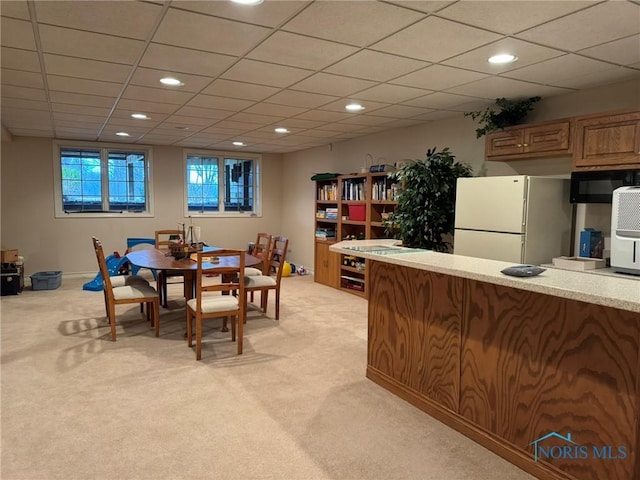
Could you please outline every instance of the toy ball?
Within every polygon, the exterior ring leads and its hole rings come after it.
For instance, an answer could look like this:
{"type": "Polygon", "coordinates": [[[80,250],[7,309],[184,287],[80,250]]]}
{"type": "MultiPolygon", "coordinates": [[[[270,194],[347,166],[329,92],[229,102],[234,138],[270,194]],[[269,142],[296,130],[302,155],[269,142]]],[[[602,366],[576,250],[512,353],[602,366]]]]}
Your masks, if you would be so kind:
{"type": "Polygon", "coordinates": [[[302,265],[297,267],[296,272],[299,275],[306,275],[307,273],[307,269],[303,266],[302,265]]]}
{"type": "Polygon", "coordinates": [[[291,266],[288,262],[284,262],[284,264],[282,267],[282,276],[285,277],[286,277],[290,276],[292,271],[291,266]]]}
{"type": "Polygon", "coordinates": [[[291,269],[291,270],[290,274],[292,275],[296,273],[296,269],[297,269],[296,265],[292,263],[290,263],[291,269]]]}

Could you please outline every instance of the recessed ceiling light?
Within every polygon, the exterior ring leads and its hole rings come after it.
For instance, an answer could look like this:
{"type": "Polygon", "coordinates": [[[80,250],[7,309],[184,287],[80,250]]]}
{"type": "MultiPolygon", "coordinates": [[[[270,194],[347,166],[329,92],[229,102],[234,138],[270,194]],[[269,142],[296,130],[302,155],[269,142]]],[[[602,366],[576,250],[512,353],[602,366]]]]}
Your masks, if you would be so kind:
{"type": "Polygon", "coordinates": [[[289,133],[291,132],[287,129],[283,127],[278,127],[277,129],[276,127],[274,131],[278,133],[289,133]]]}
{"type": "Polygon", "coordinates": [[[177,79],[172,77],[167,77],[160,79],[160,82],[165,85],[174,86],[182,86],[185,84],[184,83],[177,79]]]}
{"type": "Polygon", "coordinates": [[[230,0],[234,3],[245,5],[257,5],[263,3],[263,0],[230,0]]]}
{"type": "Polygon", "coordinates": [[[233,145],[238,146],[244,146],[246,145],[242,142],[238,141],[235,141],[234,140],[233,145]]]}
{"type": "Polygon", "coordinates": [[[510,54],[500,54],[492,56],[488,60],[488,62],[494,64],[503,64],[515,62],[515,61],[519,58],[514,55],[510,54]]]}
{"type": "Polygon", "coordinates": [[[151,117],[149,117],[145,114],[138,113],[134,113],[130,116],[136,119],[148,119],[151,117]]]}
{"type": "Polygon", "coordinates": [[[116,135],[119,136],[126,137],[131,136],[126,132],[116,132],[116,135]]]}
{"type": "Polygon", "coordinates": [[[365,109],[365,107],[360,104],[356,103],[352,103],[345,106],[345,108],[346,110],[354,112],[361,111],[365,109]]]}

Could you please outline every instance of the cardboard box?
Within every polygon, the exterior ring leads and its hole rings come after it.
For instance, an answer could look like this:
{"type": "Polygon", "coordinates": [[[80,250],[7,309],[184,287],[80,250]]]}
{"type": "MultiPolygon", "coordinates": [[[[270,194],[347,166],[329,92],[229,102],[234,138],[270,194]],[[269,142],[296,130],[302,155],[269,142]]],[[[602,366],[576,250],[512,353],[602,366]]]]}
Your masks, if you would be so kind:
{"type": "Polygon", "coordinates": [[[0,263],[16,263],[18,260],[19,251],[16,249],[4,249],[0,251],[0,263]]]}
{"type": "Polygon", "coordinates": [[[554,258],[552,260],[553,265],[559,268],[582,271],[591,270],[599,268],[606,268],[606,261],[602,259],[578,257],[567,257],[563,256],[554,258]]]}
{"type": "Polygon", "coordinates": [[[585,228],[580,234],[580,250],[579,257],[602,258],[604,249],[604,241],[601,230],[600,232],[592,228],[585,228]]]}

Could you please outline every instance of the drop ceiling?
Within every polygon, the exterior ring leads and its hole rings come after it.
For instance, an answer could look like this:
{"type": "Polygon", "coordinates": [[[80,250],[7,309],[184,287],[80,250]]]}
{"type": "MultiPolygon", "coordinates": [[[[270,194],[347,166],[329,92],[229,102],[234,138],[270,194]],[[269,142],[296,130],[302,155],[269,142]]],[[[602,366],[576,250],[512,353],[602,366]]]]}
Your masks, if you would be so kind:
{"type": "Polygon", "coordinates": [[[640,79],[640,1],[604,1],[267,1],[252,7],[221,1],[1,1],[1,124],[13,135],[66,139],[278,153],[295,151],[379,132],[454,116],[489,106],[497,97],[518,98],[537,95],[548,97],[632,79],[640,79]],[[516,55],[519,61],[503,66],[488,64],[487,57],[507,51],[516,55]],[[177,77],[184,86],[166,87],[158,81],[165,76],[177,77]],[[345,104],[356,101],[366,107],[360,114],[344,111],[345,104]],[[133,120],[132,113],[147,113],[148,120],[133,120]],[[290,133],[277,134],[275,127],[286,127],[290,133]],[[129,132],[129,138],[116,136],[117,132],[129,132]],[[243,141],[244,147],[234,147],[233,141],[243,141]]]}

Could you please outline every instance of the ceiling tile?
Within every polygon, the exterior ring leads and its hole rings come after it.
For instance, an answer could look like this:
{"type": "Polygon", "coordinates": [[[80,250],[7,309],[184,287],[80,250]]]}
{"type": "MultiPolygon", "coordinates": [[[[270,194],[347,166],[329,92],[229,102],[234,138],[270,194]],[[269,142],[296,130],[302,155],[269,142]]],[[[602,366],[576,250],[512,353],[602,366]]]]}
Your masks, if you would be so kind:
{"type": "Polygon", "coordinates": [[[438,110],[422,115],[414,118],[426,121],[431,121],[438,120],[460,116],[461,112],[457,112],[444,110],[438,110]]]}
{"type": "Polygon", "coordinates": [[[259,126],[258,124],[246,122],[240,122],[234,121],[230,119],[226,119],[216,123],[214,127],[221,128],[229,129],[241,132],[246,132],[254,130],[259,126]]]}
{"type": "Polygon", "coordinates": [[[325,69],[326,72],[345,75],[359,78],[377,81],[386,81],[399,76],[419,69],[428,66],[429,63],[417,60],[400,57],[389,54],[367,50],[363,50],[325,69]]]}
{"type": "Polygon", "coordinates": [[[426,108],[445,109],[465,104],[470,102],[480,100],[474,97],[459,95],[443,92],[438,92],[402,102],[407,105],[426,108]]]}
{"type": "Polygon", "coordinates": [[[31,100],[43,101],[47,100],[44,89],[30,88],[19,86],[5,85],[3,82],[1,92],[2,98],[11,98],[31,100]]]}
{"type": "MultiPolygon", "coordinates": [[[[294,118],[296,119],[300,119],[316,121],[324,123],[331,122],[336,122],[354,116],[355,114],[344,112],[344,103],[340,102],[340,107],[338,111],[314,110],[302,113],[294,118]]],[[[334,101],[333,108],[334,110],[336,105],[334,101]]]]}
{"type": "Polygon", "coordinates": [[[411,106],[401,105],[393,105],[388,107],[382,108],[375,111],[375,115],[378,116],[389,117],[401,119],[414,117],[431,111],[430,109],[411,106]]]}
{"type": "Polygon", "coordinates": [[[255,103],[254,101],[237,99],[238,98],[231,98],[206,95],[200,95],[195,96],[186,105],[207,108],[235,111],[243,110],[249,107],[255,103]]]}
{"type": "Polygon", "coordinates": [[[119,64],[72,57],[49,54],[44,54],[44,60],[46,72],[51,75],[58,75],[68,77],[74,77],[93,80],[99,80],[105,82],[124,82],[127,78],[131,70],[131,66],[119,64]]]}
{"type": "Polygon", "coordinates": [[[279,122],[278,126],[282,126],[291,129],[308,129],[315,128],[319,126],[324,125],[328,121],[318,121],[303,119],[299,117],[285,119],[279,122]]]}
{"type": "Polygon", "coordinates": [[[181,105],[188,101],[193,95],[192,93],[175,90],[171,90],[158,88],[142,87],[133,85],[129,85],[126,89],[123,95],[124,98],[139,100],[144,100],[150,102],[155,102],[181,105]]]}
{"type": "Polygon", "coordinates": [[[202,51],[187,49],[166,45],[151,43],[148,47],[143,57],[140,62],[140,66],[174,73],[179,79],[180,73],[192,74],[210,77],[215,77],[227,69],[236,59],[236,57],[202,51]]]}
{"type": "Polygon", "coordinates": [[[53,116],[56,123],[60,122],[61,124],[68,127],[72,127],[78,124],[75,122],[83,123],[81,124],[86,125],[101,126],[105,121],[105,117],[101,116],[85,115],[81,114],[69,113],[58,113],[54,112],[53,116]],[[63,122],[68,122],[66,124],[63,122]]]}
{"type": "Polygon", "coordinates": [[[99,107],[80,105],[76,105],[56,103],[52,103],[52,109],[54,113],[69,113],[81,115],[90,115],[97,116],[105,118],[108,116],[111,109],[106,107],[99,107]]]}
{"type": "Polygon", "coordinates": [[[357,51],[356,47],[349,46],[327,41],[284,32],[276,32],[247,55],[247,58],[296,67],[312,69],[321,69],[330,65],[357,51]]]}
{"type": "Polygon", "coordinates": [[[281,105],[266,103],[261,103],[255,105],[251,107],[246,110],[247,113],[253,113],[265,115],[271,115],[281,117],[285,117],[294,116],[303,112],[308,109],[299,107],[281,105]]]}
{"type": "Polygon", "coordinates": [[[212,124],[216,119],[210,119],[201,117],[197,117],[180,115],[171,115],[164,119],[163,123],[169,123],[178,125],[197,126],[208,126],[212,124]]]}
{"type": "MultiPolygon", "coordinates": [[[[615,67],[604,70],[596,71],[590,71],[581,76],[565,79],[560,82],[564,86],[572,88],[590,88],[602,85],[621,82],[633,79],[640,79],[640,71],[638,70],[622,67],[615,67]]],[[[637,91],[640,92],[640,87],[637,91]]]]}
{"type": "Polygon", "coordinates": [[[640,13],[640,5],[628,2],[618,1],[611,1],[602,3],[574,14],[528,30],[517,35],[520,38],[565,50],[576,51],[638,33],[640,13]]]}
{"type": "Polygon", "coordinates": [[[575,54],[568,54],[556,58],[505,73],[503,76],[518,79],[564,87],[572,87],[579,78],[591,72],[597,72],[612,69],[611,64],[589,59],[575,54]]]}
{"type": "MultiPolygon", "coordinates": [[[[174,72],[163,70],[159,70],[140,67],[136,69],[134,74],[130,81],[131,85],[159,88],[171,90],[175,90],[177,87],[166,86],[160,83],[160,79],[169,76],[173,76],[174,72]]],[[[212,81],[211,77],[193,75],[181,73],[178,79],[185,84],[179,87],[179,91],[190,92],[199,92],[212,81]]]]}
{"type": "Polygon", "coordinates": [[[105,96],[89,95],[57,91],[50,91],[51,102],[56,103],[78,105],[100,107],[107,107],[111,108],[117,99],[115,98],[105,96]]]}
{"type": "Polygon", "coordinates": [[[24,136],[47,137],[53,137],[53,130],[50,128],[34,129],[36,128],[20,128],[12,127],[11,132],[16,136],[24,136]]]}
{"type": "Polygon", "coordinates": [[[6,1],[2,2],[1,6],[0,13],[3,17],[9,17],[26,20],[30,20],[30,14],[28,8],[27,1],[23,0],[18,1],[6,1]]]}
{"type": "Polygon", "coordinates": [[[203,50],[203,46],[211,52],[233,55],[241,55],[257,44],[269,34],[271,33],[271,29],[239,22],[181,10],[170,8],[153,38],[153,42],[203,50]]]}
{"type": "Polygon", "coordinates": [[[58,76],[54,75],[47,75],[48,86],[50,91],[59,91],[82,94],[107,96],[114,97],[118,96],[122,87],[120,83],[100,82],[100,81],[58,76]]]}
{"type": "Polygon", "coordinates": [[[513,38],[506,38],[444,61],[444,64],[467,69],[493,74],[508,71],[562,55],[566,52],[537,45],[513,38]],[[492,64],[487,61],[492,55],[509,53],[519,57],[517,61],[507,64],[492,64]]]}
{"type": "Polygon", "coordinates": [[[384,130],[395,128],[399,128],[422,124],[425,122],[415,117],[408,119],[396,119],[384,124],[384,130]]]}
{"type": "Polygon", "coordinates": [[[148,130],[157,126],[162,123],[164,116],[153,119],[142,120],[133,118],[120,112],[118,115],[113,114],[110,118],[110,124],[116,124],[122,126],[130,126],[139,129],[144,130],[148,130]]]}
{"type": "Polygon", "coordinates": [[[444,89],[478,80],[487,76],[486,74],[440,65],[432,65],[416,72],[392,80],[391,83],[395,84],[408,86],[432,90],[439,90],[444,89]]]}
{"type": "Polygon", "coordinates": [[[315,108],[325,104],[329,103],[338,99],[338,97],[291,90],[284,90],[267,99],[271,103],[286,105],[309,108],[315,108]]]}
{"type": "Polygon", "coordinates": [[[241,113],[237,113],[229,117],[228,120],[240,122],[257,124],[262,125],[268,125],[273,123],[282,121],[284,117],[280,116],[264,115],[242,112],[241,113]]]}
{"type": "Polygon", "coordinates": [[[221,135],[226,135],[231,136],[241,134],[247,131],[245,129],[231,128],[226,128],[215,125],[204,129],[199,133],[207,133],[221,135]]]}
{"type": "Polygon", "coordinates": [[[350,125],[373,126],[377,125],[381,125],[389,123],[393,119],[386,117],[370,115],[360,115],[342,121],[338,124],[350,125]]]}
{"type": "Polygon", "coordinates": [[[412,98],[422,96],[430,92],[429,90],[397,85],[381,84],[358,93],[356,96],[359,99],[391,103],[402,102],[412,98]]]}
{"type": "Polygon", "coordinates": [[[542,8],[539,0],[511,1],[466,1],[458,2],[438,12],[438,16],[481,27],[486,29],[505,34],[513,34],[567,14],[595,4],[595,1],[560,1],[546,2],[542,8]]]}
{"type": "Polygon", "coordinates": [[[43,52],[117,63],[131,65],[136,59],[143,45],[142,41],[123,38],[89,32],[68,29],[41,24],[39,28],[43,52]]]}
{"type": "Polygon", "coordinates": [[[388,2],[390,3],[420,11],[426,13],[431,13],[436,12],[440,10],[450,4],[455,2],[449,1],[441,1],[419,0],[396,0],[388,2]]]}
{"type": "Polygon", "coordinates": [[[129,110],[133,112],[140,113],[151,114],[152,118],[155,116],[152,114],[169,114],[174,112],[177,108],[175,104],[153,103],[140,100],[128,99],[120,99],[117,105],[118,109],[129,110]]]}
{"type": "Polygon", "coordinates": [[[292,86],[291,89],[337,96],[347,96],[373,86],[377,83],[376,82],[360,79],[325,73],[318,73],[292,86]]]}
{"type": "Polygon", "coordinates": [[[33,31],[32,22],[28,21],[9,18],[3,16],[0,21],[0,37],[2,46],[7,47],[13,47],[31,50],[35,50],[36,46],[33,31]]]}
{"type": "Polygon", "coordinates": [[[383,38],[426,16],[421,13],[387,4],[367,1],[337,2],[324,2],[314,3],[283,26],[283,30],[294,32],[343,43],[360,46],[366,46],[383,38]]]}
{"type": "Polygon", "coordinates": [[[214,1],[194,1],[185,0],[174,3],[172,7],[203,13],[225,18],[242,21],[259,25],[274,27],[280,24],[292,15],[310,3],[309,1],[296,1],[292,0],[282,1],[268,1],[250,8],[230,2],[214,1]]]}
{"type": "Polygon", "coordinates": [[[95,128],[56,128],[56,138],[60,139],[83,140],[95,141],[99,130],[95,128]]]}
{"type": "Polygon", "coordinates": [[[23,50],[2,46],[0,57],[0,65],[4,68],[10,68],[27,71],[36,72],[40,72],[41,70],[37,52],[33,51],[23,50]]]}
{"type": "Polygon", "coordinates": [[[629,37],[582,50],[578,53],[591,57],[623,65],[631,65],[640,62],[640,35],[633,35],[629,37]]]}
{"type": "Polygon", "coordinates": [[[41,73],[2,68],[2,85],[10,85],[43,89],[44,87],[43,79],[41,73]]]}
{"type": "Polygon", "coordinates": [[[48,103],[45,101],[40,101],[27,99],[9,98],[2,98],[1,105],[3,109],[6,108],[24,109],[26,110],[31,109],[48,111],[49,109],[48,103]]]}
{"type": "MultiPolygon", "coordinates": [[[[205,108],[190,106],[183,106],[178,110],[174,113],[185,116],[190,116],[206,118],[215,119],[224,119],[234,114],[232,111],[228,111],[215,109],[205,108]]],[[[172,107],[175,109],[175,106],[172,107]]]]}
{"type": "Polygon", "coordinates": [[[542,85],[506,78],[493,76],[474,82],[449,89],[447,93],[452,93],[492,99],[504,97],[507,98],[511,97],[548,96],[569,92],[572,90],[542,85]]]}
{"type": "Polygon", "coordinates": [[[304,132],[305,135],[310,137],[321,138],[331,138],[335,136],[336,132],[317,129],[313,129],[315,130],[308,130],[304,132]]]}
{"type": "Polygon", "coordinates": [[[204,89],[201,93],[210,95],[221,96],[257,101],[262,100],[270,96],[279,91],[279,88],[242,82],[223,79],[216,79],[211,85],[204,89]]]}
{"type": "Polygon", "coordinates": [[[202,139],[197,139],[192,136],[184,139],[176,142],[175,145],[179,146],[188,147],[196,147],[202,148],[206,147],[212,143],[210,140],[202,139]]]}
{"type": "MultiPolygon", "coordinates": [[[[357,130],[367,125],[362,123],[358,124],[349,124],[340,122],[342,123],[335,123],[327,124],[322,127],[323,130],[336,132],[338,134],[349,133],[357,130]]],[[[388,117],[386,120],[389,121],[388,117]]]]}
{"type": "Polygon", "coordinates": [[[427,18],[380,42],[374,44],[371,48],[389,53],[401,55],[432,62],[437,62],[479,46],[500,39],[500,35],[435,17],[427,17],[427,18]]]}
{"type": "Polygon", "coordinates": [[[234,65],[222,75],[222,77],[231,80],[243,81],[247,82],[251,80],[254,83],[277,87],[286,87],[310,75],[312,71],[285,66],[245,59],[243,59],[234,65]]]}
{"type": "Polygon", "coordinates": [[[36,1],[35,5],[38,21],[47,24],[106,34],[143,40],[150,34],[157,18],[162,11],[162,6],[144,2],[94,1],[74,1],[73,8],[69,8],[67,1],[36,1]]]}

